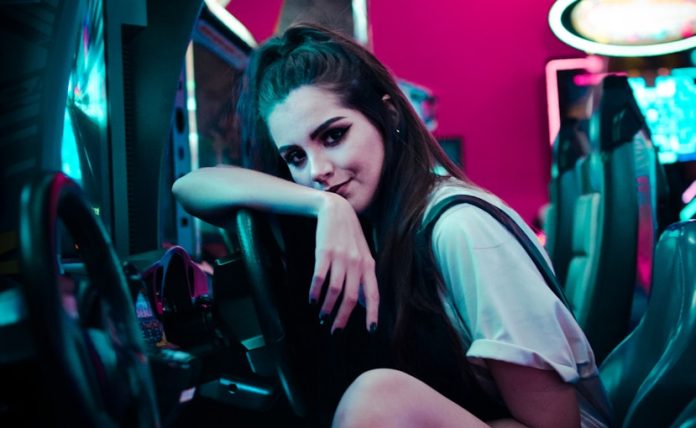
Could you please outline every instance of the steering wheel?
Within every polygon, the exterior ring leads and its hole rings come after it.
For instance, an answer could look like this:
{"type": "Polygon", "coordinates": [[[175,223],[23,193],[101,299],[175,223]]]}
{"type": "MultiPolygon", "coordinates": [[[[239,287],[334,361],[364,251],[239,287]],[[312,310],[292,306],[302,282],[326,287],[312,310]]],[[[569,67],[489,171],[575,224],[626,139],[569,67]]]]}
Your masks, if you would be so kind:
{"type": "Polygon", "coordinates": [[[274,297],[273,286],[282,283],[282,267],[281,252],[273,235],[270,224],[261,213],[246,209],[239,209],[236,214],[234,225],[238,237],[242,255],[252,293],[259,324],[266,345],[270,350],[275,363],[276,375],[294,413],[299,416],[306,416],[306,406],[297,376],[297,369],[292,363],[288,352],[287,337],[274,297]]]}
{"type": "Polygon", "coordinates": [[[44,391],[52,403],[60,426],[139,427],[160,427],[153,382],[144,348],[143,338],[136,319],[134,307],[119,260],[101,223],[86,200],[79,185],[61,172],[40,175],[26,185],[21,193],[20,212],[20,259],[24,293],[32,331],[37,345],[39,362],[47,379],[47,386],[44,391]],[[88,282],[83,284],[94,298],[86,311],[78,304],[77,286],[63,275],[59,252],[59,219],[72,237],[74,245],[87,270],[88,282]]]}

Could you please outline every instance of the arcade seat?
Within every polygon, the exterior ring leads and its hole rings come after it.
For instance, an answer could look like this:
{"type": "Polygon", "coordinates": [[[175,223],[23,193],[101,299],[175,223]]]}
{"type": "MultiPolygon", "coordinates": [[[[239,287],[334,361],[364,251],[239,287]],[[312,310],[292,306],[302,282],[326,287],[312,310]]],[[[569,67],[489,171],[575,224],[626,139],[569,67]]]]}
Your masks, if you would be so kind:
{"type": "Polygon", "coordinates": [[[630,332],[633,298],[637,283],[649,290],[649,275],[656,232],[656,215],[659,163],[645,123],[625,76],[607,76],[602,82],[599,108],[591,118],[590,135],[593,147],[599,148],[576,163],[582,193],[576,200],[573,227],[572,255],[565,284],[566,293],[580,325],[586,333],[599,363],[630,332]]]}
{"type": "Polygon", "coordinates": [[[568,120],[562,123],[557,138],[553,145],[552,176],[549,186],[550,203],[545,226],[545,231],[547,238],[546,248],[552,261],[559,283],[564,284],[572,255],[572,234],[574,217],[575,203],[580,194],[580,187],[578,174],[575,168],[577,162],[589,154],[589,145],[584,127],[588,121],[568,120]]]}
{"type": "Polygon", "coordinates": [[[617,420],[623,421],[623,427],[667,427],[696,396],[696,373],[693,369],[693,363],[696,359],[696,308],[692,304],[696,299],[696,220],[671,225],[662,235],[656,248],[654,263],[652,295],[645,314],[635,330],[611,352],[600,367],[600,375],[613,406],[617,420]]]}
{"type": "Polygon", "coordinates": [[[570,225],[571,231],[569,238],[572,257],[567,268],[567,280],[565,284],[565,292],[575,316],[581,326],[587,325],[590,314],[590,303],[594,298],[595,289],[587,285],[596,283],[597,267],[599,263],[600,245],[600,209],[602,202],[598,180],[602,180],[601,163],[598,156],[592,155],[578,161],[574,170],[575,175],[579,181],[578,185],[581,191],[574,202],[574,222],[570,225]]]}

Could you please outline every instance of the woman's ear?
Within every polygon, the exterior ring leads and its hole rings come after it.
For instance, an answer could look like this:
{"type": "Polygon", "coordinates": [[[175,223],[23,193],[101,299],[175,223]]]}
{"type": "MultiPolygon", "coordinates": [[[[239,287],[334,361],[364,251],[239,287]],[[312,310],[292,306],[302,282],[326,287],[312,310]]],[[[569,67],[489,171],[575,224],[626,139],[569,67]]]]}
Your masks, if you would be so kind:
{"type": "Polygon", "coordinates": [[[393,102],[391,97],[389,94],[385,94],[382,98],[382,102],[383,101],[390,112],[391,115],[395,126],[399,123],[399,113],[396,107],[393,102]]]}

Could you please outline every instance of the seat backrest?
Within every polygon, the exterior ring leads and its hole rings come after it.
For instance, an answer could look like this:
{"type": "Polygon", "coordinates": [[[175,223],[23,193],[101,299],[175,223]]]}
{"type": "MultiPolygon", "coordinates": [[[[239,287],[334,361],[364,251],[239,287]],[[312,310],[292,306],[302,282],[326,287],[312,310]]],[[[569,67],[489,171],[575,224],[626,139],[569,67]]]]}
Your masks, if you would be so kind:
{"type": "Polygon", "coordinates": [[[656,227],[655,220],[656,203],[653,194],[655,171],[658,166],[655,150],[650,140],[648,130],[625,77],[609,76],[603,80],[600,107],[592,118],[591,138],[599,139],[591,144],[600,151],[591,153],[580,166],[581,196],[577,199],[573,227],[573,252],[566,281],[566,289],[579,321],[591,344],[599,363],[630,331],[632,302],[637,279],[649,277],[656,227]],[[636,272],[641,265],[641,276],[636,272]]]}
{"type": "Polygon", "coordinates": [[[575,202],[580,194],[580,187],[578,174],[575,167],[578,161],[589,154],[589,145],[583,122],[576,120],[566,120],[561,126],[552,151],[552,163],[551,180],[549,186],[549,208],[545,225],[545,231],[547,238],[546,248],[554,267],[556,275],[560,283],[564,284],[572,254],[571,245],[575,206],[575,202]]]}
{"type": "Polygon", "coordinates": [[[663,233],[656,248],[654,262],[652,296],[642,320],[626,339],[621,342],[607,357],[600,367],[600,375],[614,409],[617,420],[623,420],[638,390],[663,354],[682,316],[685,282],[689,278],[684,278],[683,264],[686,252],[696,252],[696,246],[687,242],[687,233],[696,233],[696,222],[674,225],[663,233]]]}
{"type": "Polygon", "coordinates": [[[579,180],[579,187],[581,191],[574,204],[573,222],[570,239],[572,256],[569,264],[565,287],[565,291],[576,319],[581,326],[585,326],[590,314],[589,310],[593,299],[594,290],[590,285],[596,283],[597,270],[601,249],[602,218],[601,213],[602,195],[599,191],[603,173],[601,162],[597,154],[592,154],[578,162],[574,171],[579,180]]]}
{"type": "Polygon", "coordinates": [[[656,259],[654,282],[654,291],[648,306],[655,309],[665,319],[673,321],[670,326],[654,317],[642,321],[644,333],[642,340],[633,345],[641,357],[655,348],[662,350],[660,357],[638,390],[627,412],[624,422],[624,427],[646,427],[669,426],[696,396],[696,221],[692,220],[669,226],[660,241],[660,251],[668,253],[656,259]],[[668,340],[664,341],[664,335],[670,333],[668,340]],[[665,288],[668,290],[658,292],[657,288],[665,288]]]}

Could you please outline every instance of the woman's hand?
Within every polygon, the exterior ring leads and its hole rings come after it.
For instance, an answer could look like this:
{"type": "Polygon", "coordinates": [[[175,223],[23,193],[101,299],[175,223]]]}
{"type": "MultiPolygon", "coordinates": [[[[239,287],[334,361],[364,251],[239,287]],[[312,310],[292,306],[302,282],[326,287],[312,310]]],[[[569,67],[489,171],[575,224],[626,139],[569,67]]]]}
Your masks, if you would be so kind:
{"type": "Polygon", "coordinates": [[[365,297],[366,309],[366,328],[371,332],[377,328],[378,319],[379,294],[375,272],[375,264],[356,214],[351,205],[343,198],[332,193],[325,193],[324,202],[318,212],[317,218],[315,268],[309,293],[310,302],[318,302],[325,283],[328,283],[320,313],[320,319],[323,323],[332,312],[338,299],[342,295],[341,303],[332,327],[332,332],[344,328],[361,294],[365,297]]]}
{"type": "Polygon", "coordinates": [[[331,331],[344,327],[361,294],[365,299],[367,311],[366,326],[371,331],[377,327],[379,296],[375,274],[375,265],[356,214],[349,202],[336,194],[318,190],[259,172],[242,168],[229,166],[198,169],[177,180],[173,187],[173,193],[186,211],[209,222],[223,225],[234,207],[247,207],[277,213],[286,214],[316,216],[318,220],[316,235],[316,263],[310,291],[310,300],[319,301],[326,279],[329,279],[321,311],[325,321],[332,312],[339,297],[344,294],[331,331]]]}

